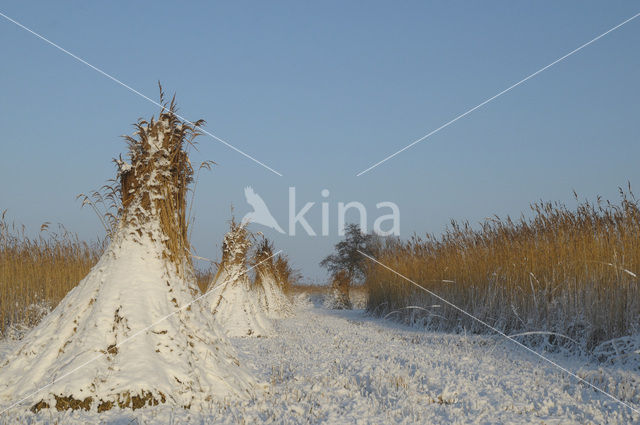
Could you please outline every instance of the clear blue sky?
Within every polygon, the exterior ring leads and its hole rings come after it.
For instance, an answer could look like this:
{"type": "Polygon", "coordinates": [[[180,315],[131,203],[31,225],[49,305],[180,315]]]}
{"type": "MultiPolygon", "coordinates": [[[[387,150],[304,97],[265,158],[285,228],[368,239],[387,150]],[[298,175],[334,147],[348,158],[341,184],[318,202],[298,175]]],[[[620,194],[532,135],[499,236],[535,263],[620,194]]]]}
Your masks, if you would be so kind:
{"type": "MultiPolygon", "coordinates": [[[[394,201],[401,209],[401,236],[442,231],[450,218],[478,221],[490,215],[518,215],[537,199],[571,201],[573,188],[585,197],[617,198],[617,188],[628,181],[640,191],[640,81],[640,17],[362,177],[354,177],[360,171],[640,11],[639,2],[524,2],[502,1],[466,2],[274,2],[192,3],[181,9],[168,2],[32,2],[4,1],[0,11],[156,100],[158,79],[169,93],[177,92],[182,114],[191,119],[206,118],[208,130],[285,174],[279,177],[204,135],[193,161],[214,160],[219,165],[201,177],[196,199],[194,243],[200,255],[217,258],[232,203],[239,217],[248,211],[242,188],[250,184],[268,202],[274,216],[286,226],[288,186],[297,186],[298,202],[321,201],[320,190],[330,189],[332,237],[272,236],[307,276],[324,277],[317,264],[336,241],[337,201],[363,201],[375,218],[375,202],[394,201]]],[[[88,240],[102,234],[99,222],[90,209],[81,209],[75,195],[98,188],[115,173],[110,159],[125,151],[119,135],[131,132],[134,120],[157,113],[156,107],[0,17],[0,125],[2,129],[0,164],[0,209],[8,209],[8,217],[35,229],[44,221],[59,222],[88,240]]],[[[314,227],[320,228],[320,207],[316,204],[308,218],[314,227]]]]}

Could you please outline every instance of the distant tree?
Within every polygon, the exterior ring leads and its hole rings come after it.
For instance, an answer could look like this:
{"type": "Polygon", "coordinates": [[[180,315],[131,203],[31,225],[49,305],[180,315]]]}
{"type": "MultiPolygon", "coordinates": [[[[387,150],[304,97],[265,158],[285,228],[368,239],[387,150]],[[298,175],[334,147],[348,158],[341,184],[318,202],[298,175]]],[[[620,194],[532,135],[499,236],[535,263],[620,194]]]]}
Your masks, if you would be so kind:
{"type": "Polygon", "coordinates": [[[343,279],[346,277],[350,283],[362,283],[364,279],[366,262],[370,261],[358,251],[369,254],[371,246],[376,240],[375,234],[366,234],[362,232],[359,225],[352,223],[345,226],[345,239],[335,244],[335,253],[328,256],[320,262],[320,266],[327,269],[334,278],[341,272],[346,274],[343,279]]]}

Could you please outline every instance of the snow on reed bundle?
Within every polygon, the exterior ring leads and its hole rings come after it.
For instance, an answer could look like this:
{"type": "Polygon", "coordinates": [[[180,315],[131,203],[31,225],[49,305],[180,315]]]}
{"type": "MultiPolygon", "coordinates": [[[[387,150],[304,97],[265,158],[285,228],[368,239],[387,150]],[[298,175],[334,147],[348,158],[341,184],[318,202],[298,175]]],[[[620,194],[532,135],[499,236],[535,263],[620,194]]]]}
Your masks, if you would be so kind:
{"type": "MultiPolygon", "coordinates": [[[[150,121],[140,120],[135,125],[137,130],[134,136],[125,136],[129,149],[130,164],[118,159],[121,197],[122,197],[122,224],[132,231],[141,232],[145,222],[152,218],[158,220],[166,249],[163,254],[182,271],[183,267],[191,265],[186,213],[186,197],[189,185],[193,180],[193,169],[186,150],[200,133],[196,129],[204,124],[204,120],[198,120],[191,124],[183,122],[176,116],[175,95],[167,108],[163,108],[157,120],[152,117],[150,121]]],[[[161,102],[164,97],[161,91],[161,102]]]]}
{"type": "Polygon", "coordinates": [[[215,281],[223,271],[234,268],[243,274],[247,274],[247,257],[252,245],[252,235],[247,228],[245,223],[237,223],[234,216],[230,221],[230,230],[225,234],[222,245],[222,255],[220,263],[218,265],[218,270],[215,281]]]}
{"type": "Polygon", "coordinates": [[[193,174],[187,151],[197,133],[201,120],[191,125],[180,122],[175,114],[176,106],[174,100],[164,105],[157,120],[138,121],[134,137],[127,137],[130,163],[118,160],[121,187],[113,190],[120,193],[122,203],[116,228],[104,253],[89,273],[38,326],[29,332],[0,366],[0,408],[24,397],[33,411],[51,408],[59,410],[76,409],[103,411],[116,407],[134,409],[162,403],[193,409],[207,408],[229,396],[246,395],[251,391],[253,380],[240,365],[232,349],[202,303],[192,301],[198,292],[190,259],[186,225],[186,193],[193,174]],[[32,399],[28,397],[42,387],[32,399]]]}
{"type": "Polygon", "coordinates": [[[268,317],[277,318],[285,317],[292,314],[292,306],[290,301],[284,292],[285,281],[279,279],[274,260],[273,244],[268,239],[263,236],[255,248],[251,260],[253,266],[255,271],[254,286],[260,293],[262,307],[268,317]]]}
{"type": "Polygon", "coordinates": [[[227,335],[236,337],[268,335],[271,331],[271,324],[260,305],[261,293],[250,281],[247,258],[252,245],[253,236],[246,227],[246,223],[238,223],[232,216],[229,232],[225,235],[222,246],[222,257],[216,274],[206,291],[212,293],[207,296],[206,303],[216,323],[220,325],[227,335]]]}
{"type": "Polygon", "coordinates": [[[352,309],[353,307],[350,297],[350,279],[348,273],[343,270],[339,270],[333,277],[331,285],[332,297],[328,302],[328,306],[335,309],[352,309]]]}

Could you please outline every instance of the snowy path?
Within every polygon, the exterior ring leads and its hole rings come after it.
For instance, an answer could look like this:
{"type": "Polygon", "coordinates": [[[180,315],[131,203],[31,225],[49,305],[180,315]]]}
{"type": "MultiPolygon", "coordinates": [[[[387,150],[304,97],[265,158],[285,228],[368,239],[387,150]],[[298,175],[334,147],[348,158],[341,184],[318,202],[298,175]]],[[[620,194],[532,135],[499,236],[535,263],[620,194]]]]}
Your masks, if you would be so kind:
{"type": "Polygon", "coordinates": [[[309,307],[293,318],[276,323],[277,337],[265,339],[243,339],[234,343],[242,355],[252,359],[263,379],[273,384],[271,398],[263,401],[263,407],[275,421],[291,422],[314,423],[542,423],[546,424],[627,423],[639,420],[637,415],[631,418],[629,410],[569,378],[549,365],[509,343],[486,337],[469,337],[421,332],[364,316],[361,311],[333,311],[309,307]]]}
{"type": "MultiPolygon", "coordinates": [[[[111,411],[99,415],[83,412],[49,413],[35,417],[31,414],[0,418],[0,423],[60,423],[145,424],[219,423],[382,424],[400,423],[413,424],[494,424],[498,423],[519,424],[619,424],[640,423],[640,417],[591,389],[577,383],[549,365],[509,343],[497,338],[426,333],[365,316],[362,311],[334,311],[307,304],[298,308],[296,316],[274,322],[276,335],[264,338],[237,338],[232,340],[241,362],[247,365],[264,385],[252,400],[229,400],[206,415],[163,406],[135,411],[111,411]]],[[[572,370],[578,369],[580,364],[566,365],[572,370]]],[[[637,395],[637,388],[632,388],[628,394],[637,395]]]]}

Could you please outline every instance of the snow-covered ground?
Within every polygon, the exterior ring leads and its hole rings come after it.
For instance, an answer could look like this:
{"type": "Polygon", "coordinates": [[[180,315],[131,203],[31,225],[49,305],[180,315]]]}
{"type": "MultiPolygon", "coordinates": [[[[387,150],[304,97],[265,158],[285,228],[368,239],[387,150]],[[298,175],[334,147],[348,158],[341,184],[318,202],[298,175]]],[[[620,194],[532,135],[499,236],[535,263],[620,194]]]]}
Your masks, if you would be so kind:
{"type": "MultiPolygon", "coordinates": [[[[248,367],[262,383],[251,400],[229,399],[212,407],[208,413],[195,412],[163,406],[133,411],[112,410],[101,414],[82,412],[32,414],[14,410],[0,416],[0,423],[99,423],[103,424],[208,423],[329,423],[386,424],[390,423],[571,424],[619,424],[640,423],[640,416],[505,340],[496,337],[455,335],[425,332],[366,316],[361,310],[335,311],[308,302],[298,304],[296,316],[275,321],[273,335],[261,338],[236,338],[232,340],[241,362],[248,367]]],[[[553,359],[628,402],[639,405],[640,374],[631,368],[616,370],[557,355],[553,359]]]]}

